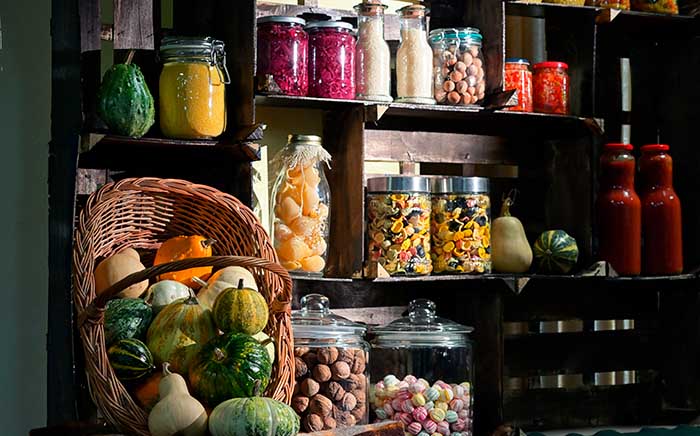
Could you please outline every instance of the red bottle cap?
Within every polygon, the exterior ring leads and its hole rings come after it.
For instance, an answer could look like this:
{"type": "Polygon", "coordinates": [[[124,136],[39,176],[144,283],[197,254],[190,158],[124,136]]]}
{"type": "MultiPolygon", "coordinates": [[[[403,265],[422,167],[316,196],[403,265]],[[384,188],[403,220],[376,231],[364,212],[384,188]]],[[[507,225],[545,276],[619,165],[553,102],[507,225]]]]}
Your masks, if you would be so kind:
{"type": "Polygon", "coordinates": [[[608,143],[604,145],[605,150],[606,149],[617,150],[626,150],[630,151],[634,148],[632,144],[620,143],[608,143]]]}
{"type": "Polygon", "coordinates": [[[548,62],[543,62],[535,64],[532,69],[547,68],[555,68],[568,69],[568,65],[566,63],[562,62],[550,61],[546,61],[548,62]]]}
{"type": "Polygon", "coordinates": [[[642,152],[643,151],[668,151],[670,147],[668,145],[664,144],[648,144],[641,147],[642,152]]]}

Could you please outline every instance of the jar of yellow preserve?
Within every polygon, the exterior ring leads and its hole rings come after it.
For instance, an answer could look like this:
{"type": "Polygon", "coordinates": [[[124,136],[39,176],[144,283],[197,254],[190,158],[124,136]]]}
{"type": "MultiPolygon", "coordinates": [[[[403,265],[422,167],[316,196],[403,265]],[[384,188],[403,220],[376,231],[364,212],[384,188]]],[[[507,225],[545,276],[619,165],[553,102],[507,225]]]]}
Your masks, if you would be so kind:
{"type": "Polygon", "coordinates": [[[160,125],[162,132],[166,137],[180,139],[205,139],[219,136],[224,130],[226,125],[225,84],[230,83],[223,42],[210,38],[173,36],[163,38],[160,49],[160,58],[163,64],[159,84],[159,99],[160,125]]]}

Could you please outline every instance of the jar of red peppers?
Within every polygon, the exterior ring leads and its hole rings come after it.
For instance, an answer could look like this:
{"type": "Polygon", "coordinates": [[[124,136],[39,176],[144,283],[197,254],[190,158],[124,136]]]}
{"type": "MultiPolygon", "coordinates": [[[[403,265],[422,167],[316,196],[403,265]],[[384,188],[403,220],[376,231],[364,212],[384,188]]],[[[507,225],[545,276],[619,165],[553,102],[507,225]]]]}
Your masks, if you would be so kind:
{"type": "Polygon", "coordinates": [[[640,274],[641,266],[641,204],[634,187],[635,160],[631,153],[633,146],[629,144],[606,144],[600,160],[600,187],[597,202],[599,249],[599,257],[610,263],[614,270],[621,275],[631,276],[640,274]]]}
{"type": "Polygon", "coordinates": [[[505,67],[505,90],[517,90],[518,105],[506,109],[512,111],[533,112],[533,107],[532,74],[529,69],[530,64],[528,60],[523,58],[511,58],[506,60],[505,67]]]}
{"type": "Polygon", "coordinates": [[[561,62],[543,62],[533,65],[533,106],[535,112],[554,114],[569,114],[570,109],[569,92],[570,86],[568,72],[568,64],[561,62]]]}
{"type": "Polygon", "coordinates": [[[304,28],[305,20],[296,17],[278,16],[269,16],[258,18],[257,61],[257,71],[259,83],[266,85],[262,86],[264,91],[277,92],[288,95],[299,96],[306,96],[308,89],[308,36],[304,28]]]}
{"type": "Polygon", "coordinates": [[[309,96],[340,99],[355,99],[355,60],[356,42],[352,26],[348,23],[337,21],[322,21],[309,24],[306,28],[309,34],[309,96]]]}
{"type": "Polygon", "coordinates": [[[652,144],[641,147],[642,155],[639,163],[644,244],[643,262],[645,275],[680,274],[683,268],[681,213],[681,203],[673,187],[672,159],[668,152],[670,146],[663,144],[652,144]]]}

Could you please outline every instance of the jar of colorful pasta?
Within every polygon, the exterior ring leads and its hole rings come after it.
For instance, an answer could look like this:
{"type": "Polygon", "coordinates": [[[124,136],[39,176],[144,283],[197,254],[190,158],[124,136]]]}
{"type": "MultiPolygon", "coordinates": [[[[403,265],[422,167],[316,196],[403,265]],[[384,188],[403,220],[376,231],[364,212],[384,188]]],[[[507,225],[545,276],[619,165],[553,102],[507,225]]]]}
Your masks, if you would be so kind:
{"type": "Polygon", "coordinates": [[[341,99],[355,99],[355,60],[356,42],[352,27],[349,23],[338,21],[320,21],[307,24],[306,29],[309,34],[309,79],[308,96],[341,99]]]}
{"type": "Polygon", "coordinates": [[[432,179],[431,237],[432,241],[431,257],[434,272],[455,274],[470,273],[478,274],[491,272],[490,245],[490,203],[488,179],[479,177],[444,177],[432,179]]]}
{"type": "Polygon", "coordinates": [[[367,213],[368,251],[368,262],[378,262],[390,275],[428,275],[432,270],[430,252],[430,216],[431,210],[429,178],[415,176],[391,176],[368,179],[367,213]]]}

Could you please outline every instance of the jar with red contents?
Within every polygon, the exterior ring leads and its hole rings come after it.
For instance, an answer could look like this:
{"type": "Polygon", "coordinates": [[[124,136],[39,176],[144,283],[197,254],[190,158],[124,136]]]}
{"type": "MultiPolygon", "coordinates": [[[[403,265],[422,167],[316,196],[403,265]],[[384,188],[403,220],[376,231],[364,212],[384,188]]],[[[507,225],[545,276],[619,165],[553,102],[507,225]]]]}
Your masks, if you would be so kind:
{"type": "Polygon", "coordinates": [[[533,65],[533,107],[535,112],[554,114],[569,114],[570,109],[569,88],[570,86],[568,72],[568,64],[561,62],[543,62],[533,65]]]}
{"type": "Polygon", "coordinates": [[[620,275],[629,276],[639,275],[641,271],[641,229],[642,217],[641,203],[634,187],[635,159],[631,153],[633,146],[629,144],[606,144],[600,160],[600,186],[596,205],[598,222],[599,258],[610,263],[614,270],[620,275]]]}
{"type": "Polygon", "coordinates": [[[505,90],[517,90],[518,105],[507,108],[507,110],[514,111],[533,112],[532,74],[529,69],[529,60],[521,58],[512,58],[506,60],[505,67],[505,90]]]}
{"type": "Polygon", "coordinates": [[[668,154],[669,146],[664,144],[652,144],[641,147],[642,155],[639,162],[643,233],[644,239],[643,266],[645,274],[652,275],[679,274],[683,269],[681,203],[673,187],[673,164],[671,156],[668,154]]]}
{"type": "Polygon", "coordinates": [[[339,99],[355,99],[355,60],[356,42],[352,26],[348,23],[337,21],[322,21],[309,24],[306,28],[309,34],[309,96],[339,99]]]}
{"type": "Polygon", "coordinates": [[[257,69],[259,88],[267,92],[276,92],[288,95],[299,96],[306,96],[308,89],[308,35],[304,29],[306,21],[300,18],[283,16],[269,16],[258,18],[257,59],[257,69]]]}

